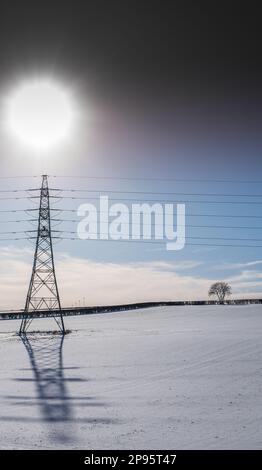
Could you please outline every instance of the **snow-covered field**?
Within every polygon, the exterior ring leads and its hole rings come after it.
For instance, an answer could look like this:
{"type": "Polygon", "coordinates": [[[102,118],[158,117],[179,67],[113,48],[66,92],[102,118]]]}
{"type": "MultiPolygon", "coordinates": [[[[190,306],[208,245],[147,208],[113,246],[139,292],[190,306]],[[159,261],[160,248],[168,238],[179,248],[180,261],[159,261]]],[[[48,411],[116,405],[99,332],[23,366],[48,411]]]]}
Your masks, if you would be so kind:
{"type": "MultiPolygon", "coordinates": [[[[119,449],[221,449],[262,448],[262,306],[258,305],[243,306],[166,307],[117,313],[65,318],[66,326],[74,331],[61,342],[61,338],[41,335],[24,342],[12,333],[20,326],[18,321],[0,321],[0,352],[1,358],[0,381],[0,448],[5,449],[45,449],[50,448],[119,449]]],[[[37,329],[43,321],[35,320],[32,326],[37,329]]],[[[43,324],[50,326],[49,319],[43,324]]]]}

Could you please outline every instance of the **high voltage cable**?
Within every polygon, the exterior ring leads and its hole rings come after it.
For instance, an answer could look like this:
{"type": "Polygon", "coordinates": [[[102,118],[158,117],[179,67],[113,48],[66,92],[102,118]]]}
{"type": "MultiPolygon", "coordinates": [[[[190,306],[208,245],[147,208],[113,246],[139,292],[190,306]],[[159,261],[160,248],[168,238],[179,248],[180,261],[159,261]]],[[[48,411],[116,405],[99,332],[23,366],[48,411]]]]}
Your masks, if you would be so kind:
{"type": "MultiPolygon", "coordinates": [[[[142,203],[152,202],[162,204],[166,203],[173,204],[228,204],[239,205],[243,204],[250,205],[262,205],[262,201],[215,201],[217,200],[211,201],[207,201],[199,200],[201,201],[190,200],[174,201],[153,199],[149,199],[147,198],[146,200],[134,199],[124,197],[122,198],[110,198],[109,201],[117,201],[121,202],[123,201],[134,202],[144,204],[142,203]]],[[[62,199],[79,200],[83,200],[86,198],[82,197],[64,196],[60,198],[62,199]]],[[[99,201],[101,199],[98,197],[88,197],[88,200],[95,200],[99,201]]]]}
{"type": "MultiPolygon", "coordinates": [[[[214,240],[218,240],[233,241],[231,240],[240,241],[251,241],[262,242],[262,239],[254,238],[246,238],[224,237],[215,237],[211,236],[207,237],[199,236],[187,236],[186,239],[193,239],[214,240]]],[[[0,232],[0,235],[11,234],[19,234],[24,233],[22,234],[28,233],[28,234],[32,233],[36,233],[39,231],[37,230],[25,230],[21,231],[10,231],[0,232]]],[[[62,230],[54,230],[50,231],[53,233],[70,234],[75,234],[78,233],[74,230],[75,231],[62,230]]],[[[99,235],[107,235],[107,233],[101,232],[99,232],[99,235]]],[[[94,233],[89,233],[89,235],[93,236],[98,234],[94,233]]],[[[84,234],[86,232],[80,232],[80,234],[84,234]]]]}
{"type": "MultiPolygon", "coordinates": [[[[196,204],[224,204],[243,205],[241,204],[250,205],[262,205],[262,201],[235,201],[227,200],[229,201],[207,200],[188,200],[176,201],[153,199],[146,198],[145,200],[129,198],[124,196],[123,198],[110,198],[109,201],[123,201],[143,203],[149,202],[160,203],[171,203],[175,204],[179,203],[196,204]]],[[[0,197],[0,201],[3,200],[26,200],[35,199],[39,200],[39,196],[32,196],[16,196],[0,197]]],[[[69,196],[53,195],[49,194],[49,199],[58,199],[65,200],[63,199],[78,200],[86,200],[85,196],[69,196]]],[[[100,196],[88,196],[88,200],[100,200],[101,195],[100,196]]],[[[115,193],[115,191],[101,191],[103,193],[115,193]]],[[[195,194],[191,193],[191,195],[201,196],[204,197],[204,194],[195,194]]],[[[158,193],[154,193],[156,194],[169,195],[169,193],[158,193]]],[[[147,194],[155,194],[152,192],[148,193],[140,193],[144,195],[147,194]]],[[[257,196],[249,195],[251,197],[262,197],[262,195],[257,196]]],[[[100,191],[94,190],[89,193],[100,192],[100,191]]],[[[241,195],[235,195],[235,197],[241,197],[241,195]]],[[[175,195],[175,193],[170,193],[171,194],[175,195]]],[[[141,192],[135,192],[137,194],[141,192]]],[[[223,196],[222,194],[218,196],[223,196]]],[[[182,193],[179,194],[182,195],[182,193]]]]}
{"type": "MultiPolygon", "coordinates": [[[[243,229],[262,230],[261,226],[257,227],[253,226],[238,226],[216,225],[201,225],[187,224],[186,227],[195,228],[200,228],[221,229],[243,229]]],[[[32,222],[37,223],[39,219],[23,219],[19,220],[13,220],[1,221],[0,219],[0,224],[9,223],[13,223],[32,222]]],[[[73,223],[78,223],[82,220],[80,219],[51,219],[51,222],[57,222],[62,223],[66,222],[73,223]]],[[[147,223],[143,223],[143,225],[147,226],[151,226],[153,224],[147,223]]],[[[136,223],[132,223],[132,225],[140,225],[142,224],[138,222],[136,223]]],[[[129,225],[129,223],[122,222],[121,225],[129,225]]],[[[174,225],[170,224],[165,224],[165,226],[171,227],[174,225]]],[[[160,226],[163,224],[160,224],[154,223],[154,226],[160,226]]]]}
{"type": "MultiPolygon", "coordinates": [[[[64,199],[81,200],[85,199],[84,196],[63,196],[50,194],[53,191],[61,192],[86,193],[90,194],[97,193],[122,194],[136,194],[147,195],[156,194],[164,196],[186,196],[209,197],[236,197],[257,198],[261,198],[262,194],[243,194],[221,193],[186,192],[167,192],[145,191],[122,190],[90,189],[85,190],[73,189],[51,188],[53,189],[49,189],[49,197],[55,199],[64,199]]],[[[218,200],[210,201],[194,201],[190,200],[184,201],[159,201],[159,199],[147,199],[148,202],[176,202],[195,203],[236,204],[261,204],[261,201],[216,201],[218,200]]],[[[39,199],[39,195],[33,196],[29,195],[27,196],[14,196],[0,197],[0,200],[8,200],[31,199],[39,199]]],[[[30,192],[39,191],[39,188],[27,188],[29,189],[15,190],[0,190],[1,193],[13,193],[24,192],[28,193],[30,192]]],[[[136,199],[123,197],[124,198],[110,198],[110,200],[121,201],[121,200],[132,201],[137,201],[136,199]]],[[[98,198],[98,196],[88,197],[93,200],[98,198]]],[[[139,202],[146,202],[143,200],[139,200],[139,202]]]]}
{"type": "MultiPolygon", "coordinates": [[[[147,240],[149,241],[139,240],[114,240],[110,239],[108,240],[98,239],[94,239],[82,240],[77,237],[52,237],[61,240],[77,240],[82,242],[85,241],[111,242],[122,243],[134,243],[132,244],[139,243],[160,245],[165,244],[168,242],[172,243],[172,241],[164,240],[159,242],[155,241],[147,240]]],[[[206,247],[204,246],[217,247],[224,247],[245,248],[262,248],[262,245],[246,245],[224,244],[217,244],[201,243],[203,244],[189,242],[184,245],[187,246],[201,246],[206,247]]]]}
{"type": "MultiPolygon", "coordinates": [[[[63,241],[65,240],[70,241],[77,240],[82,242],[85,241],[109,242],[137,244],[138,243],[149,244],[160,245],[168,243],[166,242],[172,243],[172,241],[164,240],[159,242],[150,240],[145,241],[143,240],[113,240],[111,239],[107,240],[99,239],[95,240],[95,239],[82,240],[77,237],[60,237],[54,236],[53,239],[63,241]]],[[[223,244],[201,243],[193,243],[190,242],[185,245],[186,246],[220,247],[243,248],[262,248],[262,245],[257,245],[223,244]]],[[[21,237],[19,238],[0,238],[0,241],[9,241],[30,240],[36,240],[38,237],[21,237]]]]}
{"type": "Polygon", "coordinates": [[[18,220],[3,220],[5,221],[0,220],[1,225],[2,224],[7,223],[16,223],[31,222],[36,222],[39,220],[37,219],[22,219],[18,220]]]}
{"type": "Polygon", "coordinates": [[[236,183],[257,184],[261,184],[262,180],[245,180],[239,179],[241,180],[235,179],[212,179],[190,178],[181,178],[159,177],[142,177],[120,176],[106,176],[96,175],[98,176],[90,175],[49,175],[50,178],[63,178],[78,179],[86,179],[109,180],[116,180],[139,181],[163,181],[186,182],[194,182],[217,183],[236,183]]]}
{"type": "MultiPolygon", "coordinates": [[[[129,194],[141,194],[145,195],[150,194],[166,195],[183,196],[192,196],[215,197],[240,197],[257,198],[261,198],[262,194],[252,194],[216,193],[192,192],[162,192],[154,191],[132,190],[124,190],[102,189],[77,189],[55,188],[49,188],[49,193],[52,191],[80,193],[102,193],[129,194]]],[[[0,190],[0,193],[10,193],[31,192],[40,191],[40,188],[27,188],[23,189],[16,189],[0,190]]],[[[35,198],[40,196],[25,196],[31,198],[35,198]]],[[[52,196],[50,193],[48,197],[59,197],[57,196],[52,196]]]]}
{"type": "Polygon", "coordinates": [[[0,200],[20,200],[31,199],[34,197],[26,196],[18,196],[16,197],[0,197],[0,200]]]}
{"type": "MultiPolygon", "coordinates": [[[[48,177],[53,178],[60,178],[64,179],[68,178],[72,179],[105,180],[112,180],[135,181],[160,181],[189,182],[212,183],[222,183],[239,184],[237,183],[246,184],[262,184],[262,180],[255,180],[231,179],[233,178],[226,179],[220,178],[216,179],[198,178],[181,178],[159,177],[123,176],[92,175],[47,175],[48,177]]],[[[4,180],[11,179],[36,178],[40,178],[40,175],[17,175],[13,176],[0,176],[0,179],[4,180]]]]}
{"type": "MultiPolygon", "coordinates": [[[[188,217],[205,217],[224,218],[253,218],[262,219],[262,216],[252,215],[241,215],[215,214],[189,214],[191,213],[185,215],[188,217]]],[[[74,213],[78,211],[77,209],[54,209],[57,211],[74,213]]],[[[105,211],[101,211],[91,210],[89,212],[103,213],[107,214],[109,212],[105,211]]],[[[141,214],[141,212],[133,212],[133,214],[141,214]]],[[[31,209],[31,211],[38,210],[36,209],[31,209]]]]}
{"type": "MultiPolygon", "coordinates": [[[[38,199],[39,201],[39,196],[20,196],[14,197],[15,196],[11,197],[0,197],[0,200],[23,200],[34,199],[38,199]]],[[[56,199],[62,199],[62,197],[60,196],[49,195],[49,198],[56,199]]]]}
{"type": "Polygon", "coordinates": [[[251,197],[255,198],[258,197],[262,197],[262,194],[243,194],[221,193],[212,193],[178,192],[162,192],[154,191],[124,190],[98,189],[100,190],[94,189],[69,189],[57,188],[53,189],[51,188],[48,190],[53,191],[70,192],[77,193],[81,192],[90,193],[98,192],[102,193],[102,192],[106,193],[133,194],[144,194],[142,195],[149,194],[170,195],[193,196],[221,197],[251,197]]]}
{"type": "Polygon", "coordinates": [[[35,191],[40,189],[33,189],[27,188],[29,189],[20,189],[4,190],[0,190],[0,193],[15,193],[22,192],[35,191]]]}
{"type": "MultiPolygon", "coordinates": [[[[8,210],[0,210],[0,213],[12,213],[23,212],[23,213],[28,211],[35,210],[33,209],[10,209],[8,210]]],[[[36,210],[38,210],[37,208],[36,210]]]]}
{"type": "Polygon", "coordinates": [[[13,234],[18,234],[22,233],[24,234],[30,232],[26,230],[22,230],[24,231],[8,231],[0,232],[0,235],[13,234]]]}
{"type": "MultiPolygon", "coordinates": [[[[262,180],[250,180],[236,179],[228,178],[230,179],[220,178],[215,179],[199,178],[180,178],[160,177],[124,176],[95,175],[46,175],[50,178],[60,178],[67,179],[65,178],[76,179],[87,179],[108,180],[112,180],[149,181],[163,181],[186,182],[202,182],[211,183],[215,182],[220,183],[236,183],[257,184],[261,184],[262,180]]],[[[40,178],[42,175],[14,175],[10,176],[0,176],[0,179],[4,180],[11,179],[36,178],[40,178]]]]}
{"type": "MultiPolygon", "coordinates": [[[[230,214],[192,214],[190,213],[185,215],[188,217],[204,217],[225,218],[247,218],[262,219],[262,216],[254,215],[246,215],[240,214],[242,215],[230,214]]],[[[18,209],[0,210],[0,213],[19,213],[24,212],[22,213],[38,211],[40,210],[37,208],[31,208],[29,209],[18,209]]],[[[53,208],[49,211],[61,213],[62,212],[67,212],[74,213],[78,211],[77,209],[65,209],[57,208],[55,209],[53,208]]],[[[107,214],[109,212],[103,211],[99,211],[94,210],[88,212],[105,213],[107,214]]],[[[133,214],[141,214],[141,212],[133,212],[133,214]]]]}
{"type": "MultiPolygon", "coordinates": [[[[242,238],[228,237],[215,237],[211,236],[207,237],[199,236],[186,236],[186,239],[194,239],[213,240],[217,240],[234,241],[232,240],[239,241],[251,241],[262,242],[262,239],[254,238],[242,238]]],[[[65,230],[61,231],[56,230],[58,231],[52,231],[54,232],[63,233],[76,234],[76,231],[69,231],[65,230]]],[[[99,232],[99,235],[108,235],[108,234],[103,232],[99,232]]],[[[97,235],[97,233],[87,233],[92,236],[97,235]]],[[[26,233],[24,232],[9,232],[12,233],[26,233]]],[[[80,234],[84,234],[86,232],[79,232],[80,234]]],[[[165,241],[169,241],[171,240],[165,239],[163,240],[165,241]]]]}
{"type": "MultiPolygon", "coordinates": [[[[235,197],[258,198],[262,198],[262,194],[242,194],[210,193],[194,193],[176,192],[136,191],[107,190],[75,190],[53,189],[53,191],[66,192],[71,192],[75,193],[84,192],[89,194],[98,193],[105,195],[106,194],[135,194],[148,195],[153,194],[165,196],[186,196],[209,197],[235,197]]],[[[188,200],[186,201],[181,201],[180,202],[191,203],[213,203],[222,204],[226,203],[230,204],[261,204],[261,201],[207,201],[203,200],[197,201],[188,200]]],[[[39,199],[39,195],[35,196],[27,195],[29,196],[14,196],[0,197],[0,200],[39,199]]],[[[49,194],[49,198],[56,199],[63,199],[82,200],[86,198],[83,196],[66,196],[49,194]]],[[[29,192],[35,191],[34,189],[26,189],[28,190],[23,190],[5,191],[1,190],[0,192],[4,193],[8,193],[29,192]]],[[[110,200],[114,200],[119,201],[123,200],[134,201],[138,201],[137,199],[126,198],[125,196],[122,198],[110,198],[110,200]]],[[[147,201],[154,202],[162,202],[158,199],[147,199],[147,201]]],[[[91,196],[93,197],[88,197],[88,199],[98,199],[98,196],[91,196]]],[[[144,202],[144,200],[138,200],[140,202],[144,202]]],[[[178,202],[180,201],[171,201],[172,202],[178,202]]],[[[163,202],[168,202],[164,200],[163,202]]],[[[36,191],[39,191],[37,188],[36,191]]]]}
{"type": "MultiPolygon", "coordinates": [[[[262,227],[246,226],[240,226],[210,225],[202,225],[186,224],[186,227],[195,228],[216,228],[235,229],[262,229],[262,227]]],[[[62,222],[78,223],[82,220],[80,219],[52,219],[52,221],[59,222],[64,223],[62,222]]],[[[158,224],[154,223],[154,226],[160,226],[163,224],[158,224]]],[[[153,224],[144,224],[143,222],[143,225],[150,226],[153,224]]],[[[129,223],[124,223],[123,221],[123,225],[129,225],[129,223]]],[[[138,223],[134,223],[137,225],[140,225],[139,221],[138,223]]],[[[172,226],[171,224],[167,224],[167,226],[172,226]]],[[[132,225],[134,224],[133,222],[132,225]]]]}
{"type": "MultiPolygon", "coordinates": [[[[39,231],[37,230],[23,230],[19,231],[8,231],[0,232],[0,235],[5,234],[17,234],[24,233],[22,234],[29,233],[36,233],[39,231]]],[[[57,230],[52,229],[51,232],[52,233],[65,233],[65,231],[57,230]]],[[[76,231],[72,232],[69,233],[76,233],[76,231]]]]}
{"type": "Polygon", "coordinates": [[[27,237],[11,238],[7,237],[9,238],[0,238],[0,241],[14,241],[25,240],[29,240],[29,238],[27,237]]]}
{"type": "MultiPolygon", "coordinates": [[[[262,242],[262,239],[254,238],[245,238],[223,237],[215,237],[209,236],[211,237],[193,236],[187,236],[186,239],[207,240],[214,240],[235,241],[249,241],[262,242]]],[[[15,234],[36,233],[37,231],[38,230],[30,231],[21,231],[11,232],[13,231],[7,232],[0,232],[0,234],[15,234]]],[[[52,230],[53,233],[70,234],[76,234],[76,231],[64,231],[52,230]]],[[[171,242],[173,241],[165,238],[164,238],[162,242],[171,242]]],[[[99,236],[104,235],[109,235],[106,233],[101,232],[100,231],[99,236]]],[[[97,235],[96,233],[88,233],[88,235],[92,236],[97,235]]],[[[86,232],[80,232],[80,234],[84,234],[86,232]]],[[[54,236],[56,237],[51,237],[54,238],[59,238],[61,237],[54,236]]],[[[81,240],[83,240],[79,237],[76,237],[81,240]]],[[[32,237],[28,237],[29,240],[32,237]]],[[[89,241],[89,238],[85,239],[89,241]]],[[[64,238],[63,235],[61,238],[64,238]]]]}
{"type": "Polygon", "coordinates": [[[31,178],[38,178],[41,176],[37,175],[16,175],[14,176],[0,176],[0,179],[6,180],[4,179],[14,179],[31,178]]]}
{"type": "MultiPolygon", "coordinates": [[[[188,217],[204,217],[225,218],[251,218],[262,219],[262,216],[252,215],[235,215],[221,214],[189,214],[191,213],[185,215],[188,217]]],[[[0,212],[28,212],[39,211],[39,209],[35,208],[29,208],[31,209],[10,210],[0,210],[0,212]]],[[[67,212],[74,213],[78,211],[78,209],[65,209],[58,208],[54,209],[50,209],[50,211],[61,213],[62,212],[67,212]]],[[[91,210],[89,212],[103,213],[107,214],[108,212],[105,211],[91,210]]],[[[133,214],[141,214],[141,212],[133,212],[133,214]]]]}

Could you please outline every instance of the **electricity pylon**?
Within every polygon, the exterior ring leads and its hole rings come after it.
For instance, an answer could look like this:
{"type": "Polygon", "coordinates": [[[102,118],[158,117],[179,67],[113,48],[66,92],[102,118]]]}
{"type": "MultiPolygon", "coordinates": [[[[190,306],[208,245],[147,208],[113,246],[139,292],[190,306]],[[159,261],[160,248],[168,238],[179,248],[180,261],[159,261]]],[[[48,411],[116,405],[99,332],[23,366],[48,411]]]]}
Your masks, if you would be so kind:
{"type": "Polygon", "coordinates": [[[33,268],[30,282],[26,300],[25,308],[19,332],[21,334],[26,333],[33,319],[39,315],[41,318],[41,312],[50,312],[50,316],[53,316],[58,326],[61,333],[65,334],[64,324],[55,271],[52,242],[49,193],[48,182],[47,175],[42,175],[42,184],[40,192],[40,201],[38,221],[38,226],[35,251],[34,257],[33,268]]]}

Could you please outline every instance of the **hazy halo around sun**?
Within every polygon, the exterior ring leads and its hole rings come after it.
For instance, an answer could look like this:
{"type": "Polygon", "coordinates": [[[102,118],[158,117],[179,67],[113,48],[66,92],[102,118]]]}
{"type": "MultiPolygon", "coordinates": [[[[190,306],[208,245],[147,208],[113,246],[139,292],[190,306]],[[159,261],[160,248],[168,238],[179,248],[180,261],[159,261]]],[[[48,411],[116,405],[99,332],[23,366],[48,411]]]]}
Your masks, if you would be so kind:
{"type": "Polygon", "coordinates": [[[55,146],[67,138],[71,133],[75,118],[74,104],[70,93],[63,85],[53,79],[45,78],[35,78],[30,80],[25,80],[14,88],[11,92],[6,104],[6,123],[9,130],[22,143],[36,150],[47,150],[55,146]]]}

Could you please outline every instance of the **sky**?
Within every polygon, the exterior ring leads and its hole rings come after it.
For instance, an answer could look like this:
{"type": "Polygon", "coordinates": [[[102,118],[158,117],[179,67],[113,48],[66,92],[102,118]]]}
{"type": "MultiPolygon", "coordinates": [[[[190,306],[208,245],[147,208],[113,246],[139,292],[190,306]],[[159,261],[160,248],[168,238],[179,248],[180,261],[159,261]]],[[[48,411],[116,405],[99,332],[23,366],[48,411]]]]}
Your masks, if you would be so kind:
{"type": "MultiPolygon", "coordinates": [[[[1,191],[40,187],[42,174],[49,174],[50,188],[88,190],[82,202],[95,202],[100,193],[125,203],[148,200],[186,202],[186,247],[181,251],[167,252],[164,244],[155,244],[94,241],[62,241],[54,245],[58,280],[63,305],[84,304],[101,304],[135,301],[201,299],[206,297],[211,282],[222,279],[231,282],[234,297],[261,297],[262,256],[261,181],[261,84],[260,17],[255,8],[235,8],[234,2],[207,5],[205,1],[183,6],[180,2],[132,1],[25,2],[0,1],[0,145],[1,191]],[[7,97],[22,82],[35,77],[49,77],[70,91],[77,110],[77,124],[66,142],[44,154],[23,146],[6,131],[4,110],[7,97]],[[220,247],[216,244],[241,245],[220,247]]],[[[0,241],[0,309],[23,307],[32,264],[33,245],[27,241],[12,241],[12,235],[6,237],[3,232],[30,229],[28,222],[6,222],[26,218],[26,213],[0,213],[0,238],[10,238],[0,241]]],[[[0,210],[23,209],[36,206],[34,201],[1,199],[0,210]]],[[[62,199],[56,207],[76,210],[81,200],[62,199]]],[[[77,222],[64,222],[62,228],[73,231],[77,229],[77,222]]]]}

